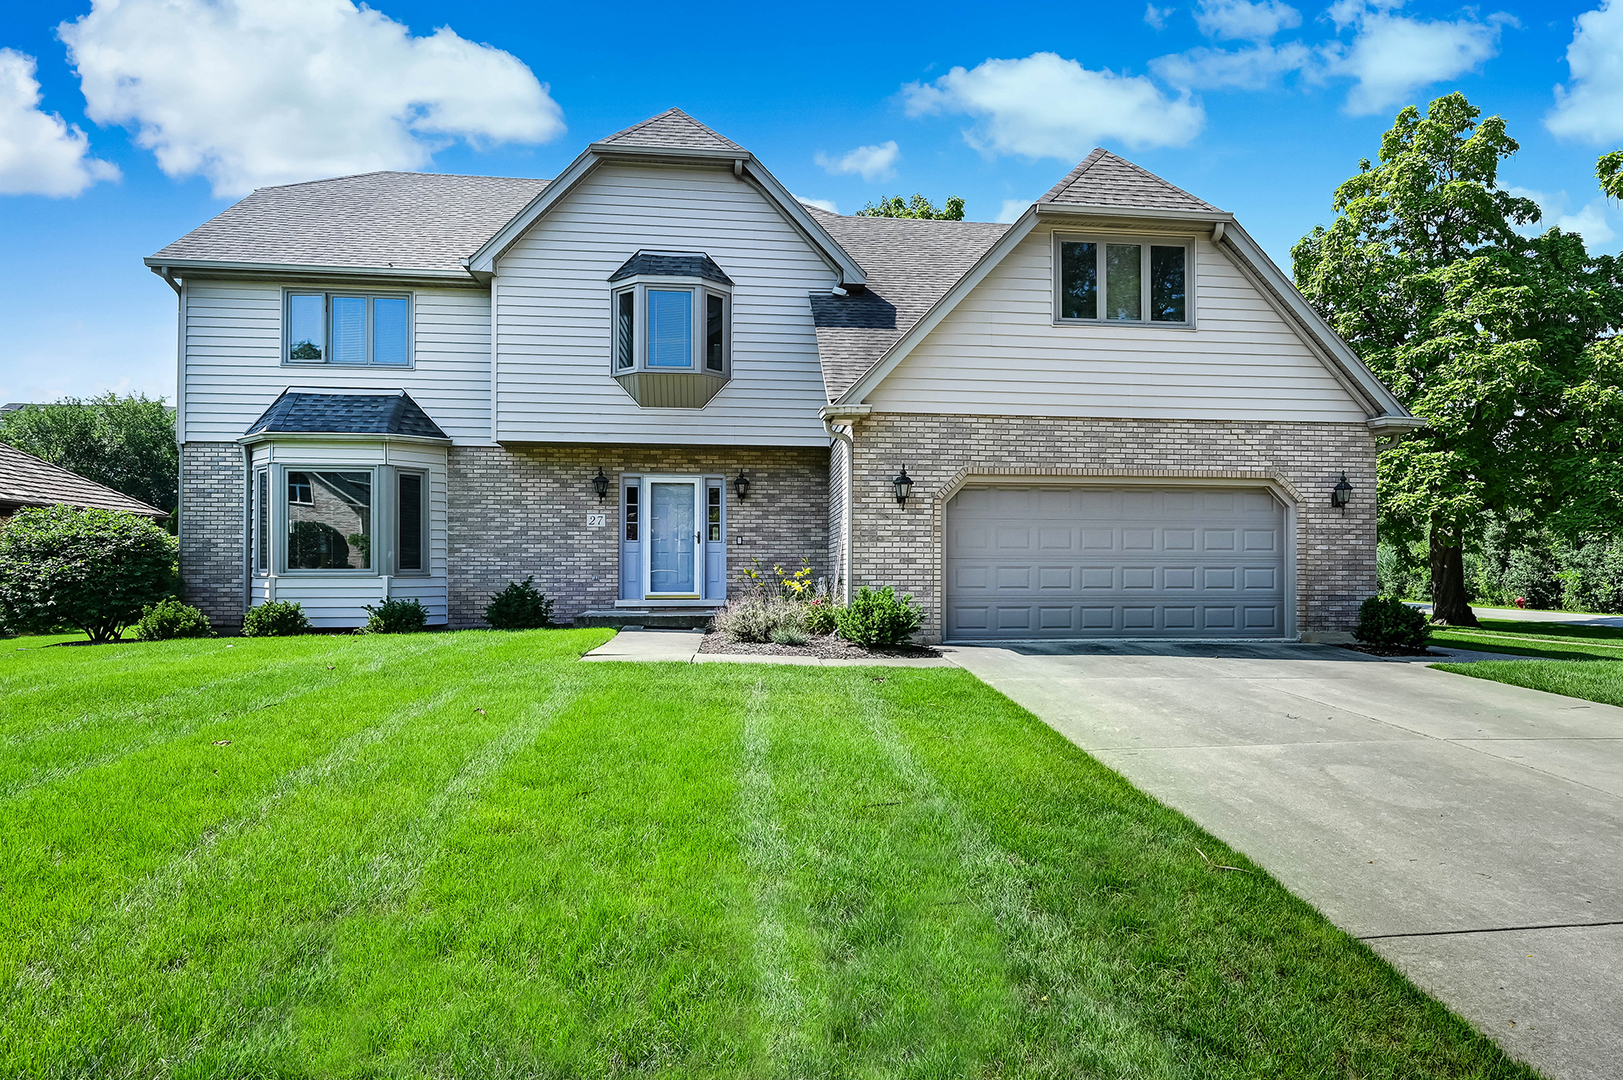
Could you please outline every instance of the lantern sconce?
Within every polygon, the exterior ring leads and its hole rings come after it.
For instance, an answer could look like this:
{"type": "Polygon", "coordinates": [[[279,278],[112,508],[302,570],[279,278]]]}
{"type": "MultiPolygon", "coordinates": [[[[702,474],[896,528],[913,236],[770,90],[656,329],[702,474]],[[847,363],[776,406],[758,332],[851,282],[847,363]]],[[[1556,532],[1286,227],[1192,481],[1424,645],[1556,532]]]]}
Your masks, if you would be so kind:
{"type": "Polygon", "coordinates": [[[746,476],[741,468],[739,474],[733,481],[733,486],[738,499],[741,502],[746,501],[751,484],[751,482],[746,476]]]}
{"type": "Polygon", "coordinates": [[[1348,481],[1345,472],[1343,471],[1338,482],[1331,491],[1331,505],[1340,510],[1343,515],[1352,495],[1353,487],[1348,481]]]}
{"type": "Polygon", "coordinates": [[[592,486],[600,501],[604,500],[608,494],[611,483],[610,479],[606,476],[600,466],[591,481],[592,486]]]}
{"type": "Polygon", "coordinates": [[[904,505],[909,495],[913,481],[906,473],[904,465],[898,474],[893,480],[895,498],[898,505],[904,505]]]}

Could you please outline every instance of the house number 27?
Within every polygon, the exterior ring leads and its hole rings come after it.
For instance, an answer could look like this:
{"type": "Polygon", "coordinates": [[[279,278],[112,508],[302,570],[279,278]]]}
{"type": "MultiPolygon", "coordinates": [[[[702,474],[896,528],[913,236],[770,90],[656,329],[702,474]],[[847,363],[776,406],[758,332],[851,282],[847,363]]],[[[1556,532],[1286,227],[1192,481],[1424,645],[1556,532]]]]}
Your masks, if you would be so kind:
{"type": "Polygon", "coordinates": [[[592,528],[604,527],[606,524],[606,513],[588,513],[586,516],[586,523],[587,527],[592,528]]]}

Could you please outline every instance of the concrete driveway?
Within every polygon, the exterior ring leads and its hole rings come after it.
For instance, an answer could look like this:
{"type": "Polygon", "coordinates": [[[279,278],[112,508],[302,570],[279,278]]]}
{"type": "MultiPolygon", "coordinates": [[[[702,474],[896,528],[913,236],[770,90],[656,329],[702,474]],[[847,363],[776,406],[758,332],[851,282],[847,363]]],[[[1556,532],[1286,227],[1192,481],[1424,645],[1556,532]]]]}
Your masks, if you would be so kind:
{"type": "Polygon", "coordinates": [[[1147,792],[1180,810],[1254,860],[1504,1046],[1554,1079],[1623,1077],[1623,710],[1314,645],[1044,643],[995,647],[946,647],[948,656],[1043,719],[1147,792]]]}

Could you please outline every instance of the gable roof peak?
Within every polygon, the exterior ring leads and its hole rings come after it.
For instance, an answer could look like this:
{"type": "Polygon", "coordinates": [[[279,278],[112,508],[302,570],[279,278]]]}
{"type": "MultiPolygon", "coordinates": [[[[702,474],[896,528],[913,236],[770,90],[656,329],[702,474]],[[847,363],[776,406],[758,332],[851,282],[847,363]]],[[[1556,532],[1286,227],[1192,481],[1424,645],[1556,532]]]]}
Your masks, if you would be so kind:
{"type": "Polygon", "coordinates": [[[744,148],[693,118],[680,109],[674,107],[598,141],[596,145],[605,146],[724,151],[747,154],[744,148]]]}
{"type": "Polygon", "coordinates": [[[1132,162],[1102,148],[1096,148],[1037,202],[1041,205],[1093,207],[1124,210],[1189,211],[1205,214],[1222,213],[1219,209],[1132,162]]]}

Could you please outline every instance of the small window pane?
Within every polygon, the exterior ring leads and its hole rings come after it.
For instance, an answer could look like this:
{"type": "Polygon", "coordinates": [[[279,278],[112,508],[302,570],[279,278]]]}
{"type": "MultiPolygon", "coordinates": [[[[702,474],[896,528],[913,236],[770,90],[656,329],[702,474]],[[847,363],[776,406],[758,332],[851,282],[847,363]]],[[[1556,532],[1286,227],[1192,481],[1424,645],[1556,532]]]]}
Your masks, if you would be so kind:
{"type": "Polygon", "coordinates": [[[616,306],[615,366],[617,370],[631,368],[633,364],[634,319],[635,293],[629,290],[616,295],[616,306]]]}
{"type": "Polygon", "coordinates": [[[634,542],[639,539],[639,486],[633,485],[624,488],[624,505],[625,541],[634,542]]]}
{"type": "Polygon", "coordinates": [[[1153,321],[1186,322],[1186,251],[1185,247],[1152,246],[1150,258],[1151,286],[1151,317],[1153,321]]]}
{"type": "Polygon", "coordinates": [[[289,294],[288,299],[288,360],[295,362],[322,362],[325,358],[325,336],[324,332],[325,310],[325,294],[289,294]]]}
{"type": "Polygon", "coordinates": [[[409,361],[408,332],[408,299],[400,297],[377,297],[372,300],[373,310],[373,363],[385,365],[406,365],[409,361]]]}
{"type": "Polygon", "coordinates": [[[420,571],[424,569],[423,558],[423,478],[421,474],[411,473],[401,473],[398,477],[398,506],[397,569],[401,571],[420,571]]]}
{"type": "Polygon", "coordinates": [[[256,496],[256,569],[263,572],[269,570],[269,497],[268,472],[261,471],[257,473],[256,496]]]}
{"type": "Polygon", "coordinates": [[[707,539],[711,542],[720,542],[722,538],[722,490],[718,487],[709,487],[707,491],[707,539]]]}
{"type": "Polygon", "coordinates": [[[1063,318],[1094,319],[1098,317],[1097,257],[1097,244],[1089,242],[1061,242],[1061,314],[1063,318]]]}
{"type": "Polygon", "coordinates": [[[720,373],[724,371],[724,300],[720,295],[707,294],[706,299],[707,318],[706,329],[706,366],[709,371],[720,373]]]}
{"type": "Polygon", "coordinates": [[[1111,320],[1138,321],[1142,319],[1142,287],[1141,244],[1107,244],[1106,249],[1106,318],[1111,320]]]}
{"type": "Polygon", "coordinates": [[[331,362],[346,364],[364,364],[366,360],[366,313],[367,301],[365,297],[334,296],[331,301],[332,343],[331,362]]]}
{"type": "Polygon", "coordinates": [[[693,294],[689,291],[662,290],[648,289],[648,368],[692,368],[693,333],[692,318],[693,294]]]}
{"type": "Polygon", "coordinates": [[[351,570],[370,569],[371,473],[367,471],[313,471],[288,474],[287,539],[287,565],[290,570],[351,570]],[[306,497],[295,502],[295,493],[306,497]]]}

